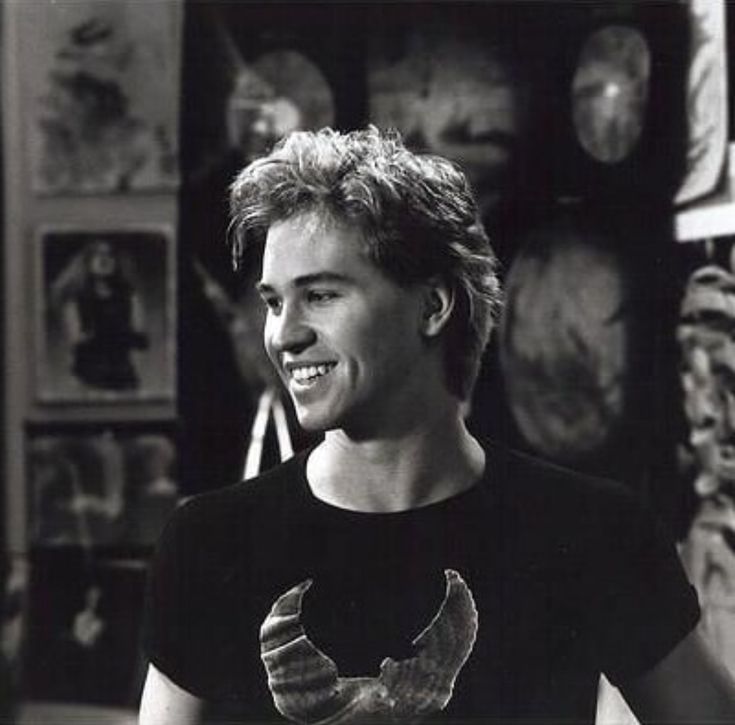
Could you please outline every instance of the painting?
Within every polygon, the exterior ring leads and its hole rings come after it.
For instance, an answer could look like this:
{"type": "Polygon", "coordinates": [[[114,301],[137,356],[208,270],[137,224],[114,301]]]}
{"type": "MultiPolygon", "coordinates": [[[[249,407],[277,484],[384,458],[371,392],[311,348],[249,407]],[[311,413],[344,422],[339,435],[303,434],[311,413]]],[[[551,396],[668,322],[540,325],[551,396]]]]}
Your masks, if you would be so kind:
{"type": "Polygon", "coordinates": [[[178,113],[178,71],[181,36],[181,6],[174,2],[143,3],[117,0],[83,0],[75,3],[42,1],[24,4],[22,12],[33,14],[26,24],[37,36],[23,40],[35,50],[28,64],[29,109],[31,121],[28,132],[33,190],[48,195],[168,190],[176,187],[178,179],[177,157],[178,113]]]}
{"type": "Polygon", "coordinates": [[[109,546],[119,550],[137,550],[152,547],[179,499],[176,445],[171,435],[162,431],[142,432],[117,428],[101,428],[81,433],[73,431],[32,435],[28,441],[29,511],[30,542],[35,546],[52,547],[80,547],[85,550],[109,546]]]}
{"type": "Polygon", "coordinates": [[[164,227],[108,231],[80,231],[72,229],[42,229],[37,236],[37,274],[40,297],[37,314],[36,347],[37,399],[42,403],[108,403],[173,399],[175,388],[175,278],[172,230],[164,227]]]}

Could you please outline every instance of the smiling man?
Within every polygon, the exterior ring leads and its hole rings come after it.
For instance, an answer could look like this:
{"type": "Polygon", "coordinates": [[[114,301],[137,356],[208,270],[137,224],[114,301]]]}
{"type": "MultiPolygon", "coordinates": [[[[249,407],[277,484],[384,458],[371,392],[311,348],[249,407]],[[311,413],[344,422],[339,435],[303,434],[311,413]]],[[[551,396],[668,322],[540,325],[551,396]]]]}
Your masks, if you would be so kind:
{"type": "Polygon", "coordinates": [[[151,574],[145,645],[150,664],[141,706],[141,725],[217,722],[239,723],[554,722],[593,722],[600,672],[619,685],[643,722],[710,722],[735,720],[730,680],[708,654],[695,631],[700,611],[673,549],[650,516],[622,486],[574,474],[493,446],[483,448],[465,427],[463,415],[500,302],[495,260],[464,174],[444,159],[410,153],[397,135],[370,129],[356,133],[294,133],[239,174],[231,189],[236,262],[248,245],[264,244],[258,290],[267,309],[264,337],[266,350],[290,394],[301,426],[324,434],[323,441],[256,479],[200,496],[180,508],[163,533],[151,574]]]}

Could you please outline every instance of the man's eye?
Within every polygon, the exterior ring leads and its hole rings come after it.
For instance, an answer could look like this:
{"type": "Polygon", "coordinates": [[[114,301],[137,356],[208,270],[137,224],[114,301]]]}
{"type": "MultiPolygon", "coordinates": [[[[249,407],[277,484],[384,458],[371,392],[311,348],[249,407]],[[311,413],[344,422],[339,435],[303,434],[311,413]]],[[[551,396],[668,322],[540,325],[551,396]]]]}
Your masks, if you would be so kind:
{"type": "Polygon", "coordinates": [[[319,304],[328,302],[334,299],[338,296],[336,292],[323,290],[310,290],[308,293],[307,298],[309,302],[319,304]]]}
{"type": "Polygon", "coordinates": [[[262,302],[267,309],[272,312],[278,312],[281,306],[281,302],[278,298],[272,297],[261,297],[262,302]]]}

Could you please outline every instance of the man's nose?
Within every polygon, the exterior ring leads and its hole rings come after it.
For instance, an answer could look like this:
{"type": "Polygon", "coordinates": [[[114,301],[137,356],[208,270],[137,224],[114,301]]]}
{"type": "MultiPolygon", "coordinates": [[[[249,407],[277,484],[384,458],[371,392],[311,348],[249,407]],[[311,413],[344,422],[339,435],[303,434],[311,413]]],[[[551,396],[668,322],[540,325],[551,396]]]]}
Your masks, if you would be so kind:
{"type": "Polygon", "coordinates": [[[297,306],[284,305],[279,314],[270,316],[266,323],[266,339],[272,349],[277,353],[290,352],[298,352],[309,346],[315,340],[315,333],[304,318],[297,306]]]}

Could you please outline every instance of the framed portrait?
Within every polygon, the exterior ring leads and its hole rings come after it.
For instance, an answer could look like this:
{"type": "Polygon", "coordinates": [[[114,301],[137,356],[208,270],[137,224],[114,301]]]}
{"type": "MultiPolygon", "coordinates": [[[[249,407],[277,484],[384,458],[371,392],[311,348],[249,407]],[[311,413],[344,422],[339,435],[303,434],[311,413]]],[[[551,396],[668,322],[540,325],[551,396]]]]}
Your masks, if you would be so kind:
{"type": "Polygon", "coordinates": [[[177,186],[179,67],[183,3],[171,2],[144,3],[115,0],[82,0],[72,3],[57,3],[50,0],[19,4],[16,11],[23,15],[23,25],[32,37],[24,37],[23,44],[33,49],[32,62],[28,63],[27,103],[30,121],[28,135],[32,189],[42,195],[105,193],[170,190],[177,186]]]}
{"type": "Polygon", "coordinates": [[[33,547],[55,548],[72,547],[130,554],[148,551],[155,543],[165,522],[178,503],[180,490],[177,472],[177,448],[173,435],[166,430],[123,427],[97,427],[79,430],[74,428],[53,432],[35,432],[29,435],[27,446],[29,540],[33,547]]]}
{"type": "Polygon", "coordinates": [[[118,230],[41,229],[36,238],[37,276],[40,301],[36,316],[36,363],[37,401],[43,403],[106,404],[124,402],[173,400],[175,391],[175,270],[172,228],[162,227],[118,230]]]}

